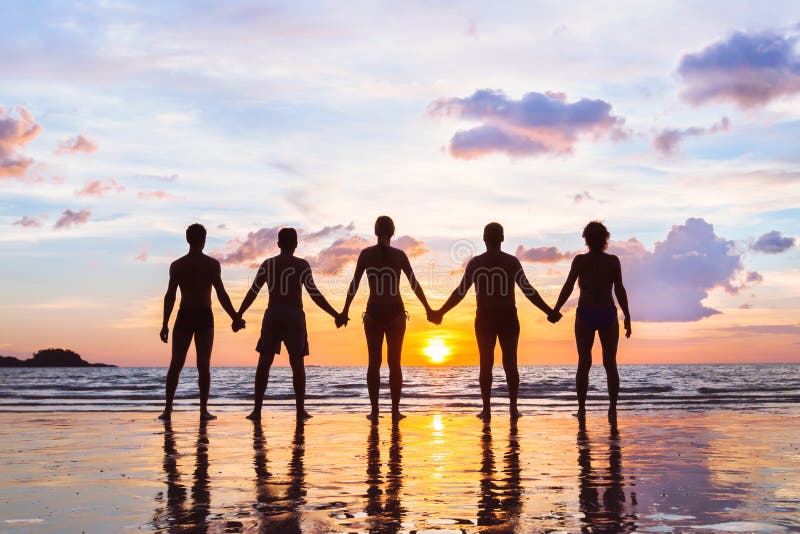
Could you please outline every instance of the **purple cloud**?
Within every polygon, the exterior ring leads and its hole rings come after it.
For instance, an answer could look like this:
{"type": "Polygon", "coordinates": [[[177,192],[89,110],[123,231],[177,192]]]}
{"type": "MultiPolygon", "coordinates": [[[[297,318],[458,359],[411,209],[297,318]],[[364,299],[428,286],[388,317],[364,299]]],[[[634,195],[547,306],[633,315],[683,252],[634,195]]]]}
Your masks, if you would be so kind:
{"type": "Polygon", "coordinates": [[[682,225],[673,226],[664,241],[657,242],[651,252],[635,238],[620,242],[611,242],[609,252],[620,256],[623,272],[623,280],[628,291],[632,316],[638,320],[660,322],[696,321],[721,312],[703,304],[710,290],[721,288],[735,294],[745,286],[740,281],[743,276],[747,276],[742,261],[742,255],[736,251],[734,242],[716,235],[713,226],[701,218],[690,218],[682,225]]]}
{"type": "Polygon", "coordinates": [[[671,155],[675,153],[680,142],[687,137],[696,137],[728,130],[730,123],[728,117],[723,117],[719,122],[714,124],[710,128],[692,127],[683,130],[675,129],[666,129],[654,138],[653,147],[664,155],[671,155]]]}
{"type": "Polygon", "coordinates": [[[779,254],[795,246],[796,240],[792,237],[783,236],[779,231],[774,230],[764,234],[757,239],[750,249],[767,254],[779,254]]]}
{"type": "Polygon", "coordinates": [[[736,31],[728,39],[715,42],[699,52],[684,55],[677,70],[686,85],[682,97],[691,104],[698,105],[716,101],[731,101],[741,108],[749,108],[763,105],[776,98],[800,92],[800,58],[794,49],[798,38],[768,33],[751,34],[736,31]]]}
{"type": "Polygon", "coordinates": [[[55,223],[54,228],[58,229],[63,228],[68,228],[74,225],[83,224],[89,220],[92,214],[91,210],[80,210],[75,212],[69,209],[66,209],[55,223]]]}
{"type": "Polygon", "coordinates": [[[8,177],[15,177],[22,176],[33,163],[32,159],[19,154],[19,150],[27,143],[36,137],[41,131],[41,126],[36,124],[31,114],[23,107],[16,107],[19,118],[15,119],[4,107],[0,105],[0,179],[8,177]]]}
{"type": "Polygon", "coordinates": [[[92,153],[96,151],[98,147],[96,143],[90,140],[84,136],[79,134],[75,137],[61,143],[56,150],[56,154],[73,154],[81,152],[86,153],[92,153]]]}
{"type": "Polygon", "coordinates": [[[27,216],[23,216],[22,218],[12,223],[12,225],[17,226],[25,227],[26,228],[30,228],[41,227],[42,225],[41,221],[36,218],[27,216]]]}
{"type": "Polygon", "coordinates": [[[479,126],[457,132],[450,141],[449,151],[454,158],[472,159],[494,152],[501,152],[513,157],[570,153],[580,137],[589,137],[595,139],[606,134],[617,140],[625,138],[626,134],[622,128],[624,119],[611,115],[611,104],[599,99],[582,99],[576,102],[569,103],[563,93],[549,92],[545,93],[529,92],[519,100],[510,99],[502,91],[483,89],[466,98],[439,99],[429,106],[428,112],[431,117],[450,117],[481,122],[479,126]]]}
{"type": "Polygon", "coordinates": [[[577,253],[569,252],[563,252],[554,247],[546,247],[526,248],[519,244],[514,254],[519,260],[534,263],[555,263],[572,258],[577,253]]]}
{"type": "MultiPolygon", "coordinates": [[[[216,257],[223,263],[236,264],[263,259],[268,254],[277,252],[278,231],[285,226],[263,227],[255,232],[250,232],[244,240],[235,239],[228,242],[228,247],[234,249],[227,253],[218,251],[211,254],[216,257]]],[[[318,231],[307,233],[298,228],[298,236],[300,241],[308,241],[313,242],[340,233],[353,231],[354,226],[351,222],[349,225],[341,225],[327,226],[318,231]]]]}

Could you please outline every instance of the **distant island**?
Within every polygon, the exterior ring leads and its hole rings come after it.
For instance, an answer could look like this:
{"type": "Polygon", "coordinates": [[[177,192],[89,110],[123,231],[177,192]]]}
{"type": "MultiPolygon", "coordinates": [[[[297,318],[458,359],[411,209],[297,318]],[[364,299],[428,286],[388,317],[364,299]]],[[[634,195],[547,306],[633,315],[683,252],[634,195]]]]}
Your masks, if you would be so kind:
{"type": "Polygon", "coordinates": [[[21,360],[15,357],[5,356],[0,356],[0,367],[117,367],[113,365],[98,363],[90,363],[82,359],[79,354],[69,349],[53,348],[49,348],[40,350],[33,354],[33,358],[26,360],[21,360]]]}

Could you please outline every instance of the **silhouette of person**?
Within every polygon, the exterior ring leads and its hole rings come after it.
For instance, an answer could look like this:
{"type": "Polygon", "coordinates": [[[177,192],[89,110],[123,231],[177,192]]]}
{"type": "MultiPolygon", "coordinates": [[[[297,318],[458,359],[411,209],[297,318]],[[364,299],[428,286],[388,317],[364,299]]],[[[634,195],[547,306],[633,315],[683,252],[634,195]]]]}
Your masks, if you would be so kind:
{"type": "Polygon", "coordinates": [[[244,328],[244,323],[235,311],[221,279],[221,267],[216,259],[203,254],[206,238],[206,229],[201,225],[196,223],[189,226],[186,231],[186,239],[189,244],[189,252],[171,264],[168,288],[164,298],[163,322],[160,337],[164,344],[168,342],[169,333],[168,322],[174,306],[177,289],[180,288],[181,300],[173,329],[172,356],[166,380],[166,396],[165,407],[159,419],[170,419],[175,394],[190,344],[194,337],[197,363],[201,419],[215,419],[207,408],[210,386],[210,363],[214,334],[214,320],[211,308],[211,289],[214,288],[221,305],[231,318],[235,328],[244,328]]]}
{"type": "Polygon", "coordinates": [[[402,453],[402,437],[399,427],[399,419],[393,417],[391,431],[391,438],[385,483],[385,493],[382,487],[379,428],[377,424],[370,425],[370,430],[367,442],[367,505],[365,511],[370,519],[370,532],[395,534],[402,528],[402,520],[406,511],[403,507],[400,497],[403,480],[402,453]]]}
{"type": "Polygon", "coordinates": [[[330,305],[315,284],[309,263],[304,259],[293,256],[299,242],[295,228],[282,228],[278,234],[279,254],[263,262],[250,289],[243,300],[238,312],[241,317],[254,301],[264,284],[268,285],[269,301],[262,322],[261,335],[256,347],[259,357],[254,388],[254,409],[247,417],[252,420],[260,420],[263,401],[268,382],[270,369],[276,354],[280,353],[281,342],[285,345],[292,370],[297,414],[298,418],[310,418],[304,407],[306,381],[304,358],[309,352],[305,315],[302,303],[302,288],[305,287],[313,301],[339,323],[339,315],[330,305]]]}
{"type": "Polygon", "coordinates": [[[580,295],[577,308],[574,329],[579,360],[576,376],[576,385],[578,400],[578,416],[585,414],[585,405],[589,383],[589,374],[592,364],[592,348],[596,331],[599,336],[602,349],[603,364],[606,371],[610,404],[608,417],[615,417],[619,390],[619,377],[616,360],[619,337],[619,328],[617,312],[612,295],[612,288],[624,316],[624,325],[627,339],[631,336],[631,322],[626,291],[622,282],[620,258],[605,252],[610,235],[607,229],[601,222],[593,221],[586,225],[582,235],[590,252],[574,257],[567,279],[563,286],[555,306],[555,311],[560,311],[572,293],[576,280],[580,288],[580,295]]]}
{"type": "Polygon", "coordinates": [[[283,486],[276,483],[268,469],[266,442],[260,422],[254,421],[253,447],[254,451],[255,487],[256,491],[257,507],[262,519],[258,527],[258,533],[302,533],[301,515],[298,509],[306,500],[304,455],[305,449],[304,418],[297,418],[289,467],[289,480],[283,495],[274,493],[274,488],[283,486]]]}
{"type": "MultiPolygon", "coordinates": [[[[178,470],[177,460],[180,456],[177,449],[174,432],[168,418],[164,422],[164,455],[163,466],[166,477],[166,505],[164,509],[156,509],[153,524],[157,529],[164,529],[174,532],[205,531],[208,526],[207,520],[210,513],[209,467],[208,450],[209,441],[207,431],[207,420],[201,420],[196,441],[196,454],[191,493],[191,501],[187,508],[187,489],[180,481],[181,476],[178,470]]],[[[161,493],[156,500],[161,500],[165,494],[161,493]]]]}
{"type": "Polygon", "coordinates": [[[483,408],[478,417],[485,420],[491,417],[491,391],[495,344],[499,340],[510,399],[510,414],[513,419],[522,415],[517,408],[519,381],[517,362],[517,352],[520,329],[515,302],[514,284],[518,285],[527,299],[547,315],[550,322],[556,322],[561,315],[550,308],[528,281],[520,262],[516,257],[501,251],[501,245],[504,239],[504,230],[500,224],[493,222],[486,225],[483,236],[487,251],[473,258],[468,262],[462,280],[441,308],[429,314],[429,321],[439,325],[444,315],[462,300],[471,286],[475,285],[477,306],[475,328],[480,360],[480,384],[483,408]]]}
{"type": "Polygon", "coordinates": [[[403,380],[401,365],[401,355],[407,316],[399,289],[400,273],[405,274],[414,292],[428,313],[430,309],[423,291],[414,274],[407,256],[402,250],[390,246],[390,241],[395,232],[394,222],[387,216],[379,216],[374,224],[378,243],[362,250],[358,258],[354,275],[350,285],[339,323],[346,324],[351,303],[357,292],[361,278],[366,273],[369,286],[369,295],[363,321],[369,356],[368,363],[367,380],[371,409],[368,419],[377,421],[379,414],[380,368],[382,360],[383,341],[386,340],[392,408],[392,416],[402,418],[399,407],[403,380]]]}
{"type": "MultiPolygon", "coordinates": [[[[580,467],[579,478],[579,508],[583,515],[583,532],[632,532],[636,530],[636,514],[625,512],[626,497],[624,490],[625,483],[622,465],[622,452],[619,433],[615,420],[611,421],[608,442],[608,473],[600,473],[592,465],[592,447],[586,427],[585,417],[578,417],[579,429],[577,435],[578,463],[580,467]],[[602,497],[599,490],[603,490],[602,497]]],[[[633,497],[631,505],[637,504],[633,497]]]]}
{"type": "Polygon", "coordinates": [[[504,462],[502,484],[497,480],[490,422],[486,419],[483,426],[481,437],[481,465],[480,496],[477,521],[478,526],[505,526],[501,531],[519,531],[518,524],[522,509],[521,469],[518,432],[516,420],[511,420],[508,439],[508,447],[503,456],[504,462]]]}

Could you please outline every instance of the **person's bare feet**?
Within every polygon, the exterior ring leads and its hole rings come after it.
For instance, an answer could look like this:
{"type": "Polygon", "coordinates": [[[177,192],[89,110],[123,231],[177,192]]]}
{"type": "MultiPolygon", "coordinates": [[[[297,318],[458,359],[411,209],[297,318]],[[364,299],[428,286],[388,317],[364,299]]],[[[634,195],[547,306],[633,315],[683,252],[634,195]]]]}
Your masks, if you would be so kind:
{"type": "Polygon", "coordinates": [[[250,414],[246,416],[246,418],[252,421],[260,421],[261,419],[261,412],[259,411],[253,410],[250,414]]]}
{"type": "Polygon", "coordinates": [[[206,410],[202,410],[200,414],[200,419],[203,421],[208,421],[216,419],[217,417],[206,410]]]}
{"type": "Polygon", "coordinates": [[[491,412],[489,408],[484,408],[476,417],[480,419],[485,422],[491,419],[491,412]]]}
{"type": "Polygon", "coordinates": [[[171,420],[171,410],[166,410],[166,409],[156,418],[163,421],[167,421],[171,420]]]}
{"type": "Polygon", "coordinates": [[[510,417],[512,420],[516,420],[522,417],[523,415],[518,409],[514,408],[515,409],[510,410],[510,417]]]}
{"type": "Polygon", "coordinates": [[[402,420],[403,419],[407,417],[405,415],[401,413],[399,409],[392,409],[392,419],[396,421],[402,420]]]}
{"type": "Polygon", "coordinates": [[[580,420],[584,420],[586,416],[586,412],[585,408],[579,408],[578,411],[572,415],[580,420]]]}
{"type": "Polygon", "coordinates": [[[374,423],[377,423],[379,419],[379,412],[377,411],[371,411],[366,417],[366,418],[374,423]]]}
{"type": "Polygon", "coordinates": [[[615,406],[613,406],[609,408],[608,413],[608,419],[609,423],[614,424],[618,423],[617,422],[617,411],[615,406]]]}
{"type": "Polygon", "coordinates": [[[297,417],[298,419],[307,420],[313,417],[313,416],[308,413],[307,411],[303,410],[302,413],[297,413],[297,417]]]}

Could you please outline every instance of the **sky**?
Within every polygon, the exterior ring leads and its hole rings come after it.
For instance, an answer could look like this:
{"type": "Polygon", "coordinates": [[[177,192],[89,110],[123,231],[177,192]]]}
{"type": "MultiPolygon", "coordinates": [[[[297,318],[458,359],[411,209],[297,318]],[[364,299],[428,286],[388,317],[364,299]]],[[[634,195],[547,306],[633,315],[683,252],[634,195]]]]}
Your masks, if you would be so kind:
{"type": "MultiPolygon", "coordinates": [[[[620,343],[619,363],[799,362],[800,342],[800,158],[796,149],[800,133],[800,5],[793,1],[757,2],[507,2],[138,2],[89,0],[78,2],[0,2],[0,277],[0,354],[22,357],[49,346],[73,348],[87,360],[126,365],[167,366],[170,352],[158,337],[169,263],[186,252],[185,227],[199,221],[209,230],[206,252],[220,259],[225,286],[238,307],[261,260],[274,254],[277,230],[288,225],[301,231],[297,254],[310,260],[318,284],[336,309],[341,309],[358,250],[373,243],[372,226],[377,215],[390,214],[397,226],[396,246],[405,249],[434,308],[442,304],[459,279],[466,259],[483,251],[482,227],[492,220],[505,225],[504,251],[518,255],[532,283],[552,306],[574,255],[586,251],[580,232],[589,220],[602,220],[611,231],[610,252],[619,255],[631,304],[633,337],[620,343]]],[[[444,364],[476,365],[473,294],[434,327],[405,283],[404,294],[410,317],[402,362],[408,365],[430,365],[425,347],[445,347],[444,364]]],[[[312,365],[365,365],[366,351],[360,318],[367,295],[364,285],[342,330],[306,297],[312,365]]],[[[522,330],[519,359],[522,364],[572,364],[577,360],[572,332],[575,292],[557,326],[517,294],[522,330]]],[[[218,303],[213,365],[253,365],[265,295],[246,313],[247,328],[235,335],[218,303]]]]}

